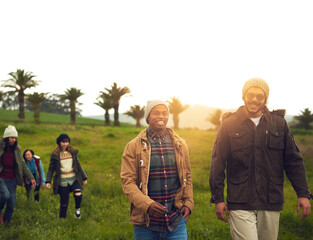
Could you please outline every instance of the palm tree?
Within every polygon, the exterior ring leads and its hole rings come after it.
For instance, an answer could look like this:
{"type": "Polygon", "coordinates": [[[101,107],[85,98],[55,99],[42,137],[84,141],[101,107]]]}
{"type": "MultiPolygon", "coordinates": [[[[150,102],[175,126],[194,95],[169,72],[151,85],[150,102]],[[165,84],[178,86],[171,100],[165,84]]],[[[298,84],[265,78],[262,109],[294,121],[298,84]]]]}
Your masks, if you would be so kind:
{"type": "Polygon", "coordinates": [[[210,115],[206,120],[210,122],[214,125],[215,125],[215,126],[217,130],[221,123],[222,110],[221,109],[217,109],[213,114],[210,114],[210,115]]]}
{"type": "Polygon", "coordinates": [[[73,124],[73,126],[76,122],[76,107],[77,99],[83,95],[85,94],[83,93],[82,93],[80,89],[74,88],[69,88],[71,89],[66,89],[65,94],[60,96],[63,99],[68,99],[70,102],[70,110],[71,124],[73,124]]]}
{"type": "Polygon", "coordinates": [[[141,127],[140,120],[144,117],[145,111],[145,107],[142,107],[141,109],[140,105],[133,105],[135,106],[131,106],[130,110],[125,113],[127,115],[134,118],[136,121],[136,127],[141,127]]]}
{"type": "Polygon", "coordinates": [[[0,91],[0,101],[2,101],[2,99],[4,96],[4,92],[2,91],[0,91]]]}
{"type": "Polygon", "coordinates": [[[171,100],[173,101],[167,101],[169,104],[169,109],[171,114],[173,114],[173,118],[174,128],[177,129],[179,128],[179,114],[186,110],[189,106],[190,105],[182,105],[181,101],[177,98],[176,97],[172,97],[171,100]]]}
{"type": "Polygon", "coordinates": [[[47,93],[41,93],[35,92],[32,94],[27,95],[27,100],[33,105],[34,117],[35,122],[38,123],[40,122],[40,105],[46,98],[47,93]]]}
{"type": "Polygon", "coordinates": [[[39,81],[32,78],[37,77],[31,73],[33,72],[25,72],[21,69],[17,69],[17,71],[15,72],[10,72],[9,75],[13,78],[7,79],[9,80],[4,80],[5,83],[1,86],[15,89],[11,92],[17,92],[18,94],[19,109],[19,113],[18,115],[19,119],[23,120],[25,119],[24,100],[25,95],[24,91],[29,88],[31,88],[37,86],[39,81]]]}
{"type": "Polygon", "coordinates": [[[105,110],[105,115],[104,113],[105,121],[105,126],[110,126],[110,123],[109,110],[113,107],[112,100],[109,95],[109,94],[102,91],[100,91],[100,96],[96,99],[99,101],[93,104],[95,104],[99,106],[105,110]]]}
{"type": "Polygon", "coordinates": [[[313,115],[309,108],[306,108],[302,111],[300,111],[301,113],[302,114],[294,117],[299,122],[297,126],[297,127],[306,129],[307,130],[312,128],[311,124],[313,121],[313,115]]]}
{"type": "MultiPolygon", "coordinates": [[[[4,99],[5,93],[2,91],[0,91],[0,101],[1,103],[4,99]]],[[[0,108],[1,108],[1,107],[0,106],[0,108]]]]}
{"type": "Polygon", "coordinates": [[[120,102],[120,98],[124,95],[128,93],[130,93],[130,89],[128,87],[124,87],[122,88],[118,87],[116,83],[114,82],[111,88],[112,89],[105,88],[112,100],[112,104],[114,111],[114,126],[118,126],[120,125],[119,120],[119,113],[118,111],[120,102]]]}

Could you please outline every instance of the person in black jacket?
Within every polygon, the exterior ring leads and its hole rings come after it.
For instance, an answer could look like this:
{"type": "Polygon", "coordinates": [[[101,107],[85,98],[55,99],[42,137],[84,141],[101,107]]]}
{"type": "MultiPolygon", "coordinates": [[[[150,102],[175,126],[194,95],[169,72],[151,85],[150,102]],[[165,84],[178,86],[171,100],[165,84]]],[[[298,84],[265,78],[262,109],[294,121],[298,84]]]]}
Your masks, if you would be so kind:
{"type": "Polygon", "coordinates": [[[284,110],[270,112],[266,106],[269,93],[269,86],[263,79],[254,78],[247,81],[242,90],[242,98],[245,104],[235,112],[224,116],[213,147],[210,174],[210,186],[212,195],[211,202],[215,204],[215,208],[218,219],[227,222],[229,217],[231,234],[233,239],[264,239],[268,240],[277,239],[278,233],[280,212],[283,208],[283,192],[284,170],[298,197],[297,210],[300,215],[300,208],[304,209],[301,218],[302,219],[310,215],[311,207],[309,200],[311,195],[308,187],[303,160],[288,126],[284,118],[284,110]],[[227,177],[227,205],[224,201],[224,191],[225,169],[227,177]]]}
{"type": "Polygon", "coordinates": [[[83,169],[82,169],[78,159],[78,151],[70,146],[70,137],[66,134],[63,133],[58,137],[56,141],[58,145],[56,149],[52,152],[48,171],[46,181],[46,186],[49,190],[50,186],[52,177],[55,172],[53,180],[53,194],[60,194],[60,211],[59,218],[66,218],[67,214],[67,210],[69,201],[69,193],[74,191],[75,205],[75,214],[76,218],[81,218],[81,213],[80,209],[82,200],[82,193],[83,185],[87,185],[87,176],[83,169]]]}

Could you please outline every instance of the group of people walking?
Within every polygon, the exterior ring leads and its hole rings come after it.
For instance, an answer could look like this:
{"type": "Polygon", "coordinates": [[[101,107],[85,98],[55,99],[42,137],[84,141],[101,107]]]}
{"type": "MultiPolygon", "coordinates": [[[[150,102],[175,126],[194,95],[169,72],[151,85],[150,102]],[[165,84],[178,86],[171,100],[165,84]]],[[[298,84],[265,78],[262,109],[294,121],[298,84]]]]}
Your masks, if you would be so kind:
{"type": "MultiPolygon", "coordinates": [[[[269,111],[266,105],[269,95],[269,86],[265,80],[258,78],[254,78],[245,82],[242,91],[242,99],[244,103],[236,112],[224,114],[213,147],[209,177],[211,193],[211,203],[215,203],[215,210],[218,219],[229,223],[232,239],[261,240],[273,240],[278,238],[279,220],[280,212],[283,208],[283,185],[285,172],[293,187],[298,197],[297,210],[299,216],[302,207],[302,219],[310,215],[311,207],[309,199],[313,197],[309,189],[302,157],[286,122],[284,118],[285,111],[269,111]],[[227,183],[227,195],[225,200],[224,194],[225,178],[227,183]]],[[[121,174],[123,190],[131,202],[130,212],[130,223],[134,225],[134,232],[135,240],[174,239],[180,240],[187,239],[186,224],[194,209],[193,190],[187,143],[171,129],[167,127],[169,111],[166,101],[153,100],[148,102],[145,111],[145,119],[149,126],[126,145],[122,158],[121,174]]]]}
{"type": "MultiPolygon", "coordinates": [[[[313,197],[309,190],[303,159],[285,119],[283,110],[270,111],[266,106],[269,95],[269,86],[263,79],[254,78],[245,82],[242,91],[242,99],[244,103],[236,112],[224,114],[213,148],[209,178],[211,193],[211,203],[215,204],[216,215],[219,220],[229,223],[232,239],[273,240],[278,238],[280,212],[283,208],[283,185],[285,172],[298,197],[297,210],[302,219],[308,217],[312,211],[309,199],[313,197]],[[224,197],[225,179],[227,183],[227,197],[224,197]]],[[[133,226],[135,240],[174,239],[187,239],[187,222],[194,209],[193,188],[188,146],[184,140],[172,129],[167,127],[169,112],[168,104],[161,100],[147,101],[144,117],[149,126],[127,144],[122,155],[121,171],[122,189],[131,202],[130,211],[130,222],[133,226]]],[[[70,146],[70,137],[66,134],[61,134],[57,139],[57,148],[52,152],[46,181],[40,160],[31,149],[26,149],[22,157],[17,140],[17,130],[12,126],[8,126],[0,143],[0,214],[6,204],[6,211],[0,221],[10,222],[15,202],[16,185],[22,185],[24,174],[27,196],[31,188],[35,188],[35,200],[39,201],[39,190],[41,185],[49,188],[53,177],[53,194],[60,194],[60,218],[66,217],[69,200],[69,193],[73,192],[75,200],[75,214],[79,219],[83,185],[87,184],[87,177],[78,160],[78,151],[70,146]]]]}
{"type": "Polygon", "coordinates": [[[51,180],[54,179],[53,186],[53,194],[60,194],[60,209],[59,218],[66,218],[70,192],[74,192],[75,204],[75,216],[80,219],[81,215],[80,208],[82,200],[82,191],[83,185],[87,184],[87,175],[81,167],[78,158],[78,151],[70,146],[70,137],[66,134],[59,135],[56,141],[57,145],[56,149],[52,152],[46,180],[43,167],[39,156],[35,156],[33,149],[26,149],[22,155],[20,147],[17,140],[18,136],[18,132],[14,126],[10,125],[5,129],[2,140],[0,138],[0,223],[10,224],[15,205],[16,199],[16,185],[25,186],[27,197],[30,198],[31,189],[34,189],[34,200],[39,202],[39,191],[41,186],[50,189],[51,180]],[[3,209],[4,212],[2,216],[3,209]]]}

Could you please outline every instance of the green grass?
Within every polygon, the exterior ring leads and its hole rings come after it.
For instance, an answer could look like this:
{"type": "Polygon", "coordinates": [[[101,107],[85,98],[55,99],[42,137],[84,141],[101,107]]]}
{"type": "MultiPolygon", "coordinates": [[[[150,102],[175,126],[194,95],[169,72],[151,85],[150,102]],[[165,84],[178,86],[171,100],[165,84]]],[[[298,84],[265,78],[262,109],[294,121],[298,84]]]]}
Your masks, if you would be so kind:
{"type": "MultiPolygon", "coordinates": [[[[87,124],[80,124],[74,126],[60,122],[54,123],[55,119],[50,114],[50,122],[37,125],[30,120],[23,123],[16,120],[4,120],[2,115],[4,111],[0,111],[0,135],[8,124],[14,124],[19,132],[18,140],[22,149],[31,148],[41,157],[45,171],[47,172],[51,152],[56,146],[56,138],[60,133],[65,132],[69,134],[72,146],[80,150],[79,159],[88,176],[88,182],[83,191],[82,216],[81,220],[74,219],[74,200],[71,194],[67,219],[60,220],[58,216],[59,208],[59,196],[52,195],[52,190],[41,189],[39,204],[32,199],[27,200],[24,188],[17,187],[17,202],[10,227],[0,226],[0,239],[90,239],[133,239],[133,229],[129,222],[129,201],[122,192],[120,175],[121,156],[126,143],[136,136],[142,129],[129,126],[115,127],[106,127],[95,124],[91,126],[87,124]]],[[[211,153],[216,132],[212,131],[188,130],[180,130],[176,132],[187,141],[190,149],[190,159],[193,177],[195,207],[187,225],[188,239],[231,239],[228,224],[217,220],[214,209],[214,205],[210,206],[209,172],[211,153]]],[[[281,214],[279,239],[312,239],[313,233],[313,221],[312,216],[300,222],[296,212],[296,196],[289,182],[285,182],[285,208],[281,214]]],[[[296,136],[297,144],[303,153],[310,186],[313,182],[313,154],[311,148],[313,139],[311,135],[296,136]]]]}
{"type": "MultiPolygon", "coordinates": [[[[49,113],[41,112],[40,115],[40,123],[61,124],[70,124],[70,115],[66,115],[49,113]]],[[[6,110],[0,109],[0,121],[11,122],[15,123],[16,122],[20,122],[19,118],[18,117],[18,110],[6,110]]],[[[99,126],[104,126],[104,120],[93,119],[89,118],[81,117],[76,117],[76,122],[78,125],[99,126]]],[[[32,111],[26,111],[25,114],[25,122],[28,123],[34,123],[34,116],[32,111]]],[[[121,123],[121,126],[131,126],[130,124],[126,123],[121,123]]]]}

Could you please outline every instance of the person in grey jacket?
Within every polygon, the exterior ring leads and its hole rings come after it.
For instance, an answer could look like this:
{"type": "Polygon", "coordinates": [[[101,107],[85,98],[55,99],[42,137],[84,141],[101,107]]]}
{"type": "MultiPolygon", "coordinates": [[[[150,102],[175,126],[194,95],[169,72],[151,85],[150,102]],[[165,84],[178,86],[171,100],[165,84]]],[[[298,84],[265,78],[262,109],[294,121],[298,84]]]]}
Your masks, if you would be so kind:
{"type": "Polygon", "coordinates": [[[75,214],[76,218],[81,218],[81,213],[80,209],[82,200],[82,193],[83,185],[87,185],[87,176],[83,169],[82,169],[78,159],[78,150],[71,147],[70,144],[70,137],[66,134],[62,133],[64,134],[60,134],[56,141],[58,145],[56,149],[52,152],[49,166],[46,181],[46,186],[49,190],[52,178],[53,176],[53,194],[60,194],[60,211],[59,218],[66,218],[67,214],[67,210],[69,201],[69,193],[74,191],[75,207],[75,214]]]}
{"type": "Polygon", "coordinates": [[[36,186],[36,182],[33,176],[27,167],[25,162],[21,153],[21,148],[17,141],[18,133],[15,127],[11,125],[9,125],[4,132],[3,138],[0,138],[0,223],[4,222],[8,224],[10,223],[15,205],[16,201],[16,185],[23,186],[23,175],[26,175],[27,179],[30,181],[33,188],[36,186]],[[3,217],[2,217],[1,213],[6,204],[6,208],[3,217]]]}
{"type": "Polygon", "coordinates": [[[210,186],[212,195],[211,202],[215,204],[215,209],[218,219],[227,222],[229,217],[231,234],[233,239],[252,239],[265,240],[277,239],[278,233],[280,212],[283,208],[283,193],[284,171],[290,181],[298,197],[297,210],[300,215],[300,208],[304,209],[301,218],[302,219],[310,215],[311,207],[309,200],[311,196],[307,182],[303,159],[295,143],[287,123],[284,118],[285,111],[281,110],[270,112],[266,106],[269,93],[269,86],[263,79],[254,78],[247,81],[242,90],[242,97],[245,106],[240,107],[236,112],[224,115],[213,148],[210,172],[210,186]],[[227,183],[227,205],[224,201],[224,192],[225,168],[227,183]]]}

